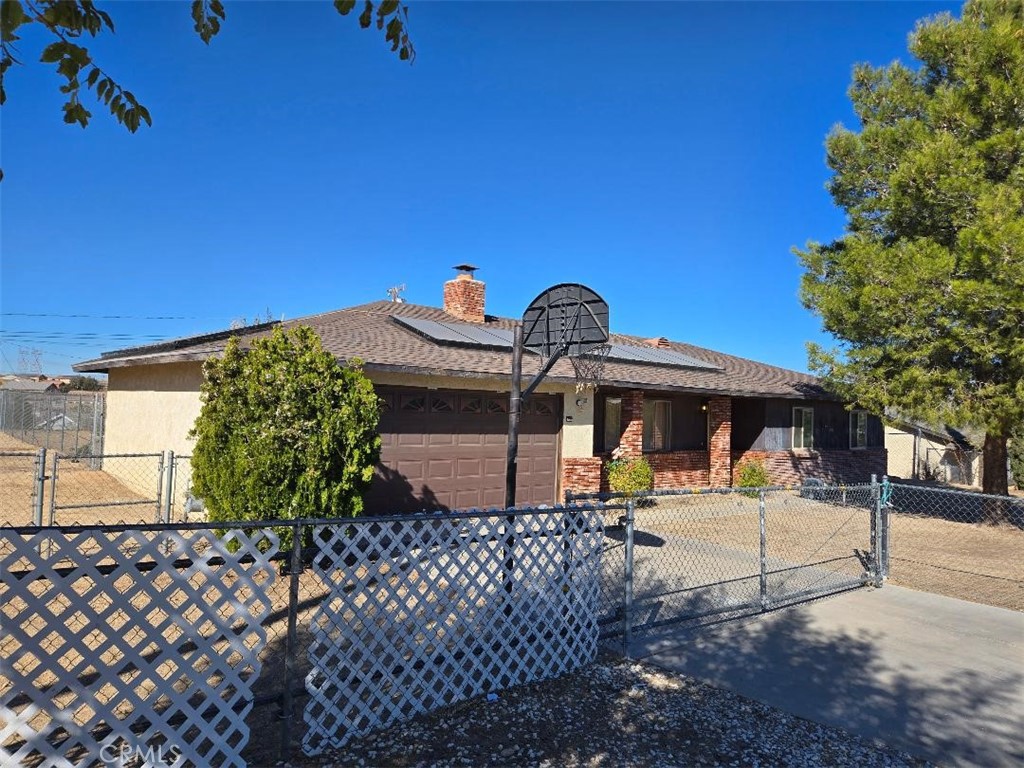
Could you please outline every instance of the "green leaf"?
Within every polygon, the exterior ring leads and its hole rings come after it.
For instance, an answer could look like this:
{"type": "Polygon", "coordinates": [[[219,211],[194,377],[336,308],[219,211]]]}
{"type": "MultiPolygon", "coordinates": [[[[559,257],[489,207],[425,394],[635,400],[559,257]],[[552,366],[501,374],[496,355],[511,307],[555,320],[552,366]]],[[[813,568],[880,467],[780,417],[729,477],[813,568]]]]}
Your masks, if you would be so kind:
{"type": "Polygon", "coordinates": [[[356,0],[334,0],[334,6],[338,13],[342,15],[346,15],[354,9],[356,4],[356,0]]]}
{"type": "Polygon", "coordinates": [[[91,88],[95,86],[97,81],[100,76],[101,72],[97,67],[93,67],[86,79],[87,86],[91,88]]]}
{"type": "Polygon", "coordinates": [[[2,4],[0,4],[0,39],[4,42],[12,42],[19,39],[15,32],[20,26],[30,21],[29,17],[25,15],[22,5],[18,0],[2,0],[2,4]]]}
{"type": "Polygon", "coordinates": [[[373,17],[373,4],[371,0],[365,0],[364,9],[359,18],[359,23],[362,28],[366,29],[371,25],[373,17]]]}
{"type": "Polygon", "coordinates": [[[65,55],[67,44],[62,41],[57,41],[46,46],[43,50],[40,57],[40,61],[44,63],[54,63],[60,61],[65,55]]]}

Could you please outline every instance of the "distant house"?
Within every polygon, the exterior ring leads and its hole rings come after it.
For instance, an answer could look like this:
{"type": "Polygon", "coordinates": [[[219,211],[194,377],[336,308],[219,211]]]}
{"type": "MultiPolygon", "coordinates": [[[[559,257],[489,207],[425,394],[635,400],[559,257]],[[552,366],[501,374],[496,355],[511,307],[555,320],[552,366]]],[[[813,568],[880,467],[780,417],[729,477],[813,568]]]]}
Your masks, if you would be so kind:
{"type": "Polygon", "coordinates": [[[22,378],[17,378],[4,381],[0,389],[8,391],[43,393],[59,393],[59,382],[47,379],[43,380],[22,378]]]}
{"type": "MultiPolygon", "coordinates": [[[[230,337],[239,337],[243,345],[281,326],[310,325],[321,337],[325,348],[341,360],[360,358],[381,399],[382,456],[366,505],[371,512],[495,506],[503,503],[511,357],[508,340],[517,321],[485,314],[485,285],[467,273],[444,283],[442,308],[381,301],[280,323],[275,322],[112,352],[74,366],[76,371],[109,374],[105,450],[115,454],[171,450],[184,455],[192,450],[186,436],[200,410],[201,361],[221,353],[230,337]]],[[[812,376],[662,338],[645,338],[612,333],[613,345],[598,392],[576,392],[573,367],[567,359],[557,362],[535,396],[526,401],[521,428],[517,503],[548,504],[558,501],[566,490],[596,491],[605,487],[604,467],[614,449],[628,456],[645,455],[654,467],[656,487],[728,486],[741,461],[763,460],[774,483],[795,483],[810,477],[854,484],[885,473],[886,461],[881,420],[865,411],[851,411],[812,376]]],[[[531,377],[541,364],[535,355],[526,355],[523,376],[531,377]]]]}
{"type": "Polygon", "coordinates": [[[892,421],[885,426],[885,444],[888,454],[888,476],[906,479],[932,481],[977,487],[982,487],[982,453],[963,432],[946,425],[936,427],[909,421],[892,421]]]}

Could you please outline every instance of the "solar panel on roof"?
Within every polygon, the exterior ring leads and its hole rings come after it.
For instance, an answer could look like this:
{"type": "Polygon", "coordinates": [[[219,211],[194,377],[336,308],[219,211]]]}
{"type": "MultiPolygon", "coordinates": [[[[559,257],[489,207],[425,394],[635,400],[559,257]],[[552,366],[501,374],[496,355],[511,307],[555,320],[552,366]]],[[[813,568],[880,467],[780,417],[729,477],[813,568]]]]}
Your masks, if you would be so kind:
{"type": "Polygon", "coordinates": [[[608,357],[615,360],[676,367],[708,369],[709,370],[720,370],[716,366],[672,350],[658,348],[619,344],[612,344],[608,357]]]}
{"type": "MultiPolygon", "coordinates": [[[[438,343],[497,349],[512,349],[513,333],[510,329],[482,326],[474,324],[438,321],[393,315],[394,321],[438,343]]],[[[608,358],[624,362],[684,368],[693,368],[720,371],[719,367],[678,352],[674,350],[613,343],[608,358]]]]}
{"type": "Polygon", "coordinates": [[[444,343],[505,349],[512,349],[512,333],[503,329],[486,329],[472,324],[440,322],[431,320],[393,315],[392,320],[424,336],[440,343],[444,343]]]}

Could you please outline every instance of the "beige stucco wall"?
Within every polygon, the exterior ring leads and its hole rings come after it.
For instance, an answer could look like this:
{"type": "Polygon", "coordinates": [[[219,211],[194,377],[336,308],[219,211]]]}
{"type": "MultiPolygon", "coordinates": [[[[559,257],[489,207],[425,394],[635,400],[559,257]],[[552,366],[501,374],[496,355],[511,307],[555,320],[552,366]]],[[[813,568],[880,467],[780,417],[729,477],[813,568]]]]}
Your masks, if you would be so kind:
{"type": "Polygon", "coordinates": [[[104,450],[106,454],[119,453],[157,452],[171,450],[178,454],[190,454],[193,443],[186,437],[200,411],[201,406],[199,392],[202,376],[201,362],[160,364],[111,369],[109,373],[104,450]]]}
{"type": "Polygon", "coordinates": [[[571,386],[570,391],[563,393],[563,418],[561,442],[561,453],[563,458],[580,458],[593,456],[594,436],[594,394],[590,392],[579,394],[571,386]]]}

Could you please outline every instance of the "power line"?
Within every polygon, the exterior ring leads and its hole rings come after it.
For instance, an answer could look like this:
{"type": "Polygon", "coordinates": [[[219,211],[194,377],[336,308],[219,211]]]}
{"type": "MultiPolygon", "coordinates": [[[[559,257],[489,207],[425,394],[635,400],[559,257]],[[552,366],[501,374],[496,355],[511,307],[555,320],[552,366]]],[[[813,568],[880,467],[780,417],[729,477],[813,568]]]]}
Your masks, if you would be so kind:
{"type": "Polygon", "coordinates": [[[184,320],[217,320],[222,318],[210,316],[206,317],[188,316],[149,316],[115,315],[71,314],[45,313],[1,312],[0,316],[9,317],[61,318],[76,319],[113,319],[136,320],[171,321],[184,320]]]}

